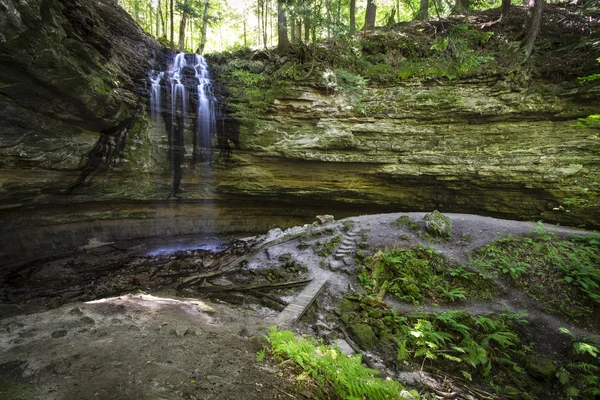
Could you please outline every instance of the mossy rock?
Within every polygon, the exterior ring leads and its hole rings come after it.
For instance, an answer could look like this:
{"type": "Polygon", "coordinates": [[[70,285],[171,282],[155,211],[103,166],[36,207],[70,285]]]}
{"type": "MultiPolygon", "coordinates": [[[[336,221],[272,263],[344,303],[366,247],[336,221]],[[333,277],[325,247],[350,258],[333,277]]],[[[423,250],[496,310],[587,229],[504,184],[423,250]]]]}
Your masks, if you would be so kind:
{"type": "Polygon", "coordinates": [[[403,215],[398,218],[393,222],[390,224],[393,226],[400,227],[405,226],[409,226],[409,225],[411,222],[410,217],[406,215],[403,215]]]}
{"type": "Polygon", "coordinates": [[[341,303],[339,307],[339,309],[342,315],[346,315],[355,311],[358,305],[359,304],[355,301],[347,298],[344,298],[341,303]]]}
{"type": "Polygon", "coordinates": [[[528,359],[527,370],[530,375],[539,380],[548,381],[554,377],[557,371],[557,368],[552,359],[541,357],[531,357],[528,359]]]}
{"type": "Polygon", "coordinates": [[[365,323],[361,323],[356,325],[352,327],[352,332],[357,343],[360,347],[366,350],[371,350],[374,346],[376,342],[376,336],[371,326],[365,323]]]}
{"type": "Polygon", "coordinates": [[[29,384],[13,382],[0,382],[0,398],[7,400],[28,400],[36,398],[34,386],[29,384]]]}
{"type": "Polygon", "coordinates": [[[442,238],[447,239],[451,237],[451,231],[452,227],[451,220],[440,212],[436,210],[431,213],[424,216],[425,226],[427,233],[433,237],[442,238]]]}

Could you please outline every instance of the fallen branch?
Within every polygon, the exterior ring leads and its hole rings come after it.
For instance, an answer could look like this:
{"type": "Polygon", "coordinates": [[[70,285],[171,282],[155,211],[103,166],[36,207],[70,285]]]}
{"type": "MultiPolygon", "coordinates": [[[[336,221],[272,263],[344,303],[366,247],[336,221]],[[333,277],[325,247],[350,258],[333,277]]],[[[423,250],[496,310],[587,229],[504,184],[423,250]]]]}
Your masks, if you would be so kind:
{"type": "Polygon", "coordinates": [[[285,307],[289,304],[286,302],[279,298],[280,297],[270,295],[266,293],[260,292],[256,290],[252,290],[251,289],[250,294],[257,297],[263,297],[273,301],[285,307]]]}
{"type": "MultiPolygon", "coordinates": [[[[267,248],[293,240],[301,236],[301,234],[293,234],[295,235],[290,235],[274,240],[262,245],[257,249],[248,254],[238,258],[225,265],[223,268],[217,270],[196,275],[185,280],[176,289],[181,289],[189,287],[193,285],[202,279],[212,277],[223,274],[232,270],[238,266],[239,264],[252,258],[267,248]]],[[[211,267],[218,264],[222,258],[220,258],[211,265],[211,267]]]]}
{"type": "Polygon", "coordinates": [[[240,292],[262,290],[271,290],[275,289],[290,288],[305,285],[312,281],[309,278],[308,280],[304,280],[287,282],[270,284],[262,284],[240,285],[212,286],[202,287],[198,288],[202,292],[206,293],[229,292],[235,291],[236,292],[240,292]]]}

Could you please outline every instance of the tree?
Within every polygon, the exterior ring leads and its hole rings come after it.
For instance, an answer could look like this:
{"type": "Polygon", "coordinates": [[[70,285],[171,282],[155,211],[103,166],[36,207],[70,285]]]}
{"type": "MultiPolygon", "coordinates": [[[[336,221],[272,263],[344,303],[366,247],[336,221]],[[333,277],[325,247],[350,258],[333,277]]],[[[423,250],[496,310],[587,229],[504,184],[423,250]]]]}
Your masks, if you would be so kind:
{"type": "Polygon", "coordinates": [[[367,5],[365,15],[365,28],[366,30],[373,29],[375,28],[376,12],[376,4],[375,6],[374,0],[367,0],[367,5]]]}
{"type": "Polygon", "coordinates": [[[509,14],[511,4],[511,0],[502,0],[501,11],[502,18],[509,14]]]}
{"type": "Polygon", "coordinates": [[[170,46],[174,48],[174,0],[170,0],[170,46]]]}
{"type": "Polygon", "coordinates": [[[355,17],[356,11],[356,0],[350,0],[349,9],[349,30],[350,34],[354,34],[356,27],[355,17]]]}
{"type": "MultiPolygon", "coordinates": [[[[196,49],[197,54],[202,54],[204,50],[207,40],[207,32],[209,17],[209,9],[210,5],[209,1],[206,1],[204,5],[204,10],[202,19],[203,19],[202,23],[201,38],[200,44],[197,50],[196,49]]],[[[244,34],[244,41],[246,41],[245,35],[245,31],[244,34]]]]}
{"type": "Polygon", "coordinates": [[[286,10],[284,0],[277,0],[278,24],[278,42],[277,49],[280,53],[284,53],[288,52],[290,45],[288,37],[287,25],[286,10]]]}
{"type": "Polygon", "coordinates": [[[470,4],[470,0],[456,0],[455,4],[451,12],[451,14],[466,14],[469,12],[470,4]]]}
{"type": "Polygon", "coordinates": [[[416,17],[417,20],[427,20],[429,17],[429,0],[420,0],[420,3],[419,10],[416,17]]]}
{"type": "Polygon", "coordinates": [[[527,59],[531,55],[535,41],[539,33],[541,26],[543,7],[544,0],[529,0],[529,6],[525,28],[524,37],[522,42],[522,46],[525,52],[527,59]]]}
{"type": "Polygon", "coordinates": [[[192,0],[186,0],[177,3],[177,7],[181,14],[180,24],[179,31],[179,50],[183,53],[185,50],[185,43],[186,33],[185,29],[189,18],[198,17],[197,5],[196,1],[192,0]]]}

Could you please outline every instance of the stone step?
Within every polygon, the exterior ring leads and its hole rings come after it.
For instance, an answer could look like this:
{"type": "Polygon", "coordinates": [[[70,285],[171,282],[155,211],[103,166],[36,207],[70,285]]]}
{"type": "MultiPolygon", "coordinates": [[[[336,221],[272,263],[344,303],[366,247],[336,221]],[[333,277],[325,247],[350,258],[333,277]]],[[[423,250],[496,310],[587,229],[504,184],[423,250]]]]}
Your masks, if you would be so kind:
{"type": "Polygon", "coordinates": [[[356,241],[352,239],[352,240],[347,239],[343,239],[341,243],[342,246],[346,245],[347,246],[354,246],[356,245],[356,241]]]}
{"type": "Polygon", "coordinates": [[[355,248],[355,246],[342,245],[338,247],[338,250],[354,250],[355,248]]]}
{"type": "Polygon", "coordinates": [[[350,254],[355,252],[355,250],[353,249],[338,249],[336,252],[336,254],[350,254]]]}

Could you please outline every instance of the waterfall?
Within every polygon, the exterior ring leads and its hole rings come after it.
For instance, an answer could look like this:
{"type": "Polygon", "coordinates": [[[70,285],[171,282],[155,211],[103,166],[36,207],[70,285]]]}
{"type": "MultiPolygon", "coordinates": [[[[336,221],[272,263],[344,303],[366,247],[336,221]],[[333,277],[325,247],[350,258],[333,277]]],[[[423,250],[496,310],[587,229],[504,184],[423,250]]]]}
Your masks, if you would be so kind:
{"type": "Polygon", "coordinates": [[[160,113],[161,99],[161,88],[160,83],[163,78],[164,73],[162,72],[151,71],[149,74],[149,79],[151,83],[151,89],[150,106],[151,118],[153,121],[157,121],[160,113]]]}
{"type": "Polygon", "coordinates": [[[157,125],[164,121],[169,149],[168,155],[173,177],[172,194],[176,194],[180,191],[181,171],[181,166],[190,155],[192,163],[198,162],[210,164],[212,159],[213,140],[217,130],[216,101],[209,67],[204,57],[195,54],[175,53],[165,71],[149,71],[148,77],[151,87],[149,91],[150,97],[150,114],[152,122],[157,125]],[[186,138],[192,140],[192,150],[191,154],[186,151],[186,138]]]}

